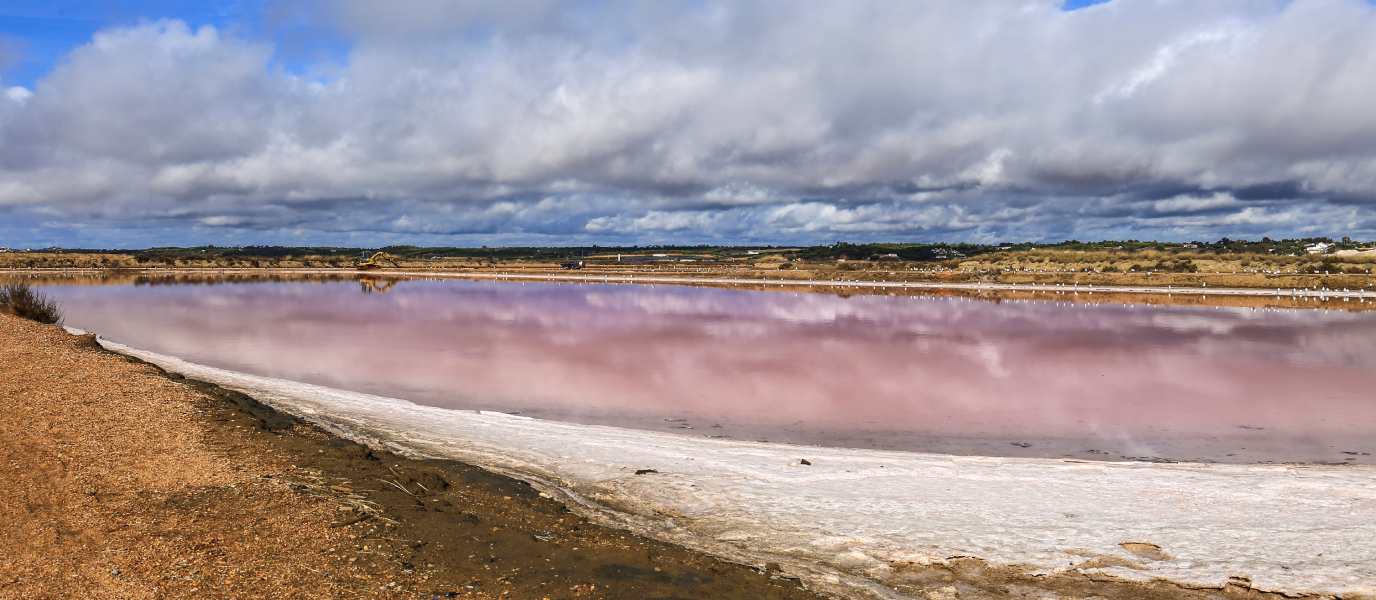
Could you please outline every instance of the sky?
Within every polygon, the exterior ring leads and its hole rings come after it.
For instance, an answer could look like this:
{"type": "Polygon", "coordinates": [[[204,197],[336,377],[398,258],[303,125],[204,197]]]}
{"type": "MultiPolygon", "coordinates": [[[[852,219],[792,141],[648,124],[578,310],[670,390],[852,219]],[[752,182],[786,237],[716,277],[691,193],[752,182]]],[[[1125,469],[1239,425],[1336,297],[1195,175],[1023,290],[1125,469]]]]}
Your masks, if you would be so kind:
{"type": "Polygon", "coordinates": [[[0,246],[133,248],[169,245],[342,245],[816,244],[836,241],[971,242],[1148,239],[1180,241],[1328,236],[1376,239],[1376,5],[1366,0],[811,0],[661,0],[508,0],[499,3],[464,0],[126,0],[102,2],[8,0],[0,4],[0,246]]]}

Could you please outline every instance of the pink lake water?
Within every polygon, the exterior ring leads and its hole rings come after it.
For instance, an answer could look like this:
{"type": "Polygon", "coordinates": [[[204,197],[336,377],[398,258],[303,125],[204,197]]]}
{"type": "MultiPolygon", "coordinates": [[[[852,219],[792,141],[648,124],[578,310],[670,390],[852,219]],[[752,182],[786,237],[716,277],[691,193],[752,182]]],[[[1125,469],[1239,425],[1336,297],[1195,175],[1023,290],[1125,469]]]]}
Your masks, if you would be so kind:
{"type": "Polygon", "coordinates": [[[399,398],[437,407],[504,411],[544,419],[783,443],[1002,456],[1238,462],[1290,461],[1371,464],[1376,442],[1376,314],[1315,310],[1273,310],[982,300],[936,297],[843,296],[664,286],[405,279],[384,293],[367,293],[355,282],[182,285],[44,286],[65,305],[68,324],[130,346],[231,370],[399,398]]]}

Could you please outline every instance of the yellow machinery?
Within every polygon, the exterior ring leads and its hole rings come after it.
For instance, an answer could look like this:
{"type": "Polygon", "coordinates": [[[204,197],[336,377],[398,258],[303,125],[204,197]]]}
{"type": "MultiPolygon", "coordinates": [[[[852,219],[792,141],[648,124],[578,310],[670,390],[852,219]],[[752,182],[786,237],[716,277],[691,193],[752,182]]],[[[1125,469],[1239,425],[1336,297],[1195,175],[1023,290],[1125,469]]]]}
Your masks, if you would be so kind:
{"type": "Polygon", "coordinates": [[[397,279],[387,279],[380,285],[376,277],[369,275],[360,275],[358,281],[360,282],[363,293],[385,293],[399,282],[397,279]]]}
{"type": "Polygon", "coordinates": [[[360,260],[356,265],[357,270],[371,270],[381,268],[380,261],[385,261],[390,263],[397,268],[401,267],[394,258],[385,252],[378,252],[369,257],[368,252],[364,251],[360,260]]]}

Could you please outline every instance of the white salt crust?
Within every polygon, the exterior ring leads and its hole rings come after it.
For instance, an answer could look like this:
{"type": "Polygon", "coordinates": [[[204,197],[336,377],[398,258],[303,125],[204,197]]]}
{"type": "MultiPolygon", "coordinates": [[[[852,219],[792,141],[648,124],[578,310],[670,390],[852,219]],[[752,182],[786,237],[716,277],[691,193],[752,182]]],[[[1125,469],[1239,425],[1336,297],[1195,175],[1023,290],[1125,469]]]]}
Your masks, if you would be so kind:
{"type": "Polygon", "coordinates": [[[237,390],[345,437],[410,456],[455,459],[524,480],[597,521],[748,564],[778,563],[819,591],[854,597],[908,598],[880,583],[893,577],[893,562],[933,564],[957,557],[977,557],[991,563],[1020,565],[1030,573],[1056,573],[1077,569],[1141,581],[1164,579],[1191,586],[1222,587],[1233,577],[1246,577],[1255,589],[1288,593],[1352,595],[1376,593],[1376,468],[1306,465],[1150,464],[956,456],[756,443],[538,420],[501,413],[438,409],[401,400],[207,367],[101,340],[103,346],[194,378],[237,390]],[[1126,551],[1120,542],[1157,544],[1171,558],[1155,561],[1126,551]],[[1075,567],[1109,556],[1141,567],[1075,567]]]}

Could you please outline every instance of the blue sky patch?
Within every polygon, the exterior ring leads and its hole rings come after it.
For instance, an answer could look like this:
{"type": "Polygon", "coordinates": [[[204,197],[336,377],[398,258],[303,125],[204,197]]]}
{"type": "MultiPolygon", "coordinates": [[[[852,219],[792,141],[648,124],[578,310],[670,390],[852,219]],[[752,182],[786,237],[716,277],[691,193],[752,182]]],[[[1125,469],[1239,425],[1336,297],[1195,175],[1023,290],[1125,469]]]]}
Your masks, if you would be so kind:
{"type": "Polygon", "coordinates": [[[1062,6],[1062,10],[1071,11],[1111,1],[1109,0],[1066,0],[1062,6]]]}
{"type": "Polygon", "coordinates": [[[337,64],[345,62],[351,43],[326,25],[317,8],[310,4],[272,4],[265,0],[120,0],[103,2],[17,0],[0,3],[0,39],[9,43],[0,44],[0,80],[5,87],[20,86],[30,89],[75,48],[90,43],[94,34],[103,29],[136,25],[140,22],[172,19],[185,21],[192,30],[209,25],[228,35],[256,39],[265,38],[275,43],[278,64],[291,73],[310,74],[318,64],[337,64]]]}

